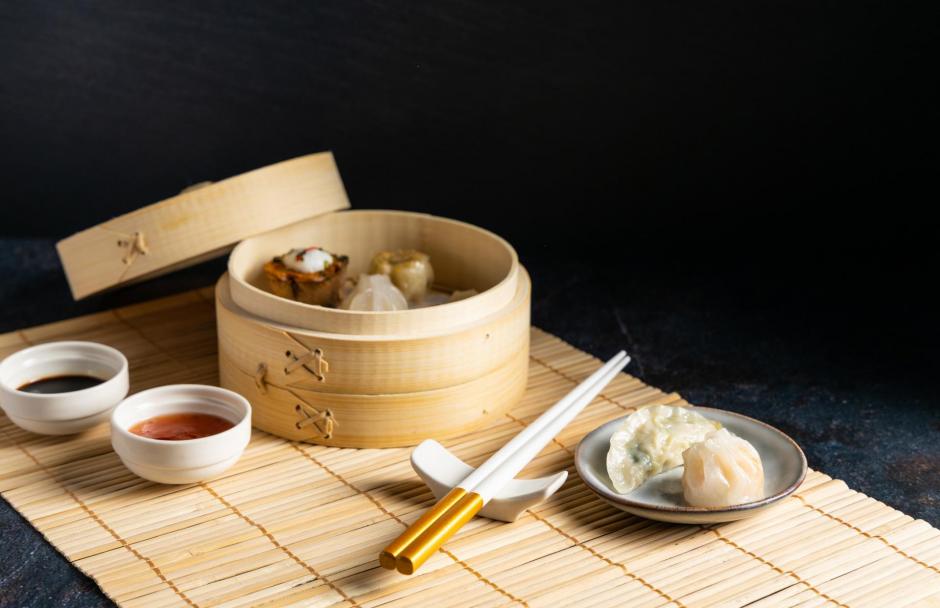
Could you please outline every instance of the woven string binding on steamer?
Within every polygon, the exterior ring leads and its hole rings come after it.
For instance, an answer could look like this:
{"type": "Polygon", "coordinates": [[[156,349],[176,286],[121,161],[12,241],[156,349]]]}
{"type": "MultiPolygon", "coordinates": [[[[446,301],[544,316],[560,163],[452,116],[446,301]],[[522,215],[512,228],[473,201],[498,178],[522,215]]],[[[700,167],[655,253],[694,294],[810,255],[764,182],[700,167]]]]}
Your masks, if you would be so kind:
{"type": "Polygon", "coordinates": [[[314,376],[317,380],[321,382],[325,381],[325,375],[329,368],[328,362],[323,357],[323,352],[319,349],[299,355],[287,350],[287,355],[293,359],[284,367],[285,374],[289,374],[299,368],[304,368],[314,376]]]}
{"type": "MultiPolygon", "coordinates": [[[[299,430],[312,425],[317,429],[323,439],[331,439],[334,429],[338,424],[332,411],[328,409],[321,411],[305,401],[293,391],[285,387],[300,403],[296,404],[294,409],[300,419],[295,423],[295,427],[299,430]]],[[[267,365],[261,361],[258,365],[253,377],[256,387],[261,394],[267,394],[268,383],[266,378],[267,370],[267,365]]],[[[322,352],[319,348],[312,353],[308,353],[320,363],[328,365],[322,357],[322,352]]],[[[324,378],[319,378],[322,382],[324,378]]]]}
{"type": "Polygon", "coordinates": [[[331,410],[327,409],[320,411],[304,402],[295,405],[295,411],[300,415],[301,420],[295,423],[296,429],[302,429],[313,424],[321,434],[324,439],[331,439],[334,427],[338,425],[331,410]]]}

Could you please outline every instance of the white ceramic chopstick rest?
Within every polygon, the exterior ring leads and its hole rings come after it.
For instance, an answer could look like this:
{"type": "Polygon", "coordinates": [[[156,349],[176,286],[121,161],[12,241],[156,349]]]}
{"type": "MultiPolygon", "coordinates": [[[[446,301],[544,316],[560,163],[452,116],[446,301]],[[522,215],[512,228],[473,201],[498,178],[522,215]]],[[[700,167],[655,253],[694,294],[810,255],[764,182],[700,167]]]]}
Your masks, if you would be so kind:
{"type": "Polygon", "coordinates": [[[470,473],[378,555],[380,563],[386,569],[394,568],[403,574],[412,574],[454,534],[504,490],[519,472],[582,410],[592,401],[630,360],[622,350],[613,359],[524,429],[476,469],[469,469],[470,473]]]}
{"type": "MultiPolygon", "coordinates": [[[[460,460],[435,441],[427,439],[412,452],[411,461],[414,468],[439,500],[457,486],[469,492],[474,491],[508,461],[517,459],[516,452],[532,450],[531,441],[536,437],[537,448],[525,461],[530,460],[567,422],[559,426],[554,422],[558,418],[572,418],[589,403],[592,397],[584,400],[585,395],[598,393],[631,359],[621,350],[614,357],[518,434],[479,467],[475,469],[460,460]],[[546,431],[546,427],[555,426],[554,430],[546,431]]],[[[507,480],[489,484],[493,495],[486,495],[480,514],[493,519],[512,522],[526,509],[545,500],[561,486],[567,477],[567,471],[552,476],[527,480],[514,480],[514,472],[507,480]]]]}
{"type": "MultiPolygon", "coordinates": [[[[529,479],[514,479],[505,484],[489,503],[485,505],[480,514],[491,519],[508,522],[514,521],[526,510],[546,500],[563,485],[567,477],[567,471],[562,471],[551,476],[529,479]]],[[[440,499],[469,475],[474,469],[455,456],[437,441],[429,439],[416,446],[411,455],[411,464],[415,471],[428,486],[436,498],[440,499]]]]}

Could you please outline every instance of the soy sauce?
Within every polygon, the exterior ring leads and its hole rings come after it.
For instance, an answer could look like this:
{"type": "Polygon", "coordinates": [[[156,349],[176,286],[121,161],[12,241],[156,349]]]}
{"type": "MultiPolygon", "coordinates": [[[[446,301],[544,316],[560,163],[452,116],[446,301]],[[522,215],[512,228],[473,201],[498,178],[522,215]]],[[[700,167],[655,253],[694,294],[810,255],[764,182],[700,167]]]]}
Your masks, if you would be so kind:
{"type": "Polygon", "coordinates": [[[98,385],[104,382],[104,380],[92,376],[82,375],[58,375],[27,382],[17,389],[24,392],[46,394],[71,392],[90,388],[98,385]]]}

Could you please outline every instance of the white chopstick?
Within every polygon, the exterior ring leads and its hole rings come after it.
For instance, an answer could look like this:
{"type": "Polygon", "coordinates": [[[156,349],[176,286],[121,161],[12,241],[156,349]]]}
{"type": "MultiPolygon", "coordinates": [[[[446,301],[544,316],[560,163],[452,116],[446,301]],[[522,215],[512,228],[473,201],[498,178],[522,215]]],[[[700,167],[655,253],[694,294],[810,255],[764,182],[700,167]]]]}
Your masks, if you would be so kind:
{"type": "Polygon", "coordinates": [[[553,438],[565,426],[592,401],[609,382],[626,366],[630,359],[622,350],[613,358],[523,430],[441,499],[380,553],[379,561],[384,568],[395,569],[404,574],[411,574],[418,568],[449,538],[467,522],[553,438]]]}
{"type": "MultiPolygon", "coordinates": [[[[564,404],[569,406],[547,422],[539,424],[557,405],[530,425],[527,429],[539,423],[537,431],[526,438],[525,442],[490,473],[476,484],[473,491],[481,496],[485,505],[509,481],[513,478],[569,423],[611,382],[629,362],[630,358],[625,356],[608,369],[606,365],[598,371],[605,373],[584,391],[580,392],[575,402],[564,404]]],[[[522,432],[516,438],[522,437],[522,432]]],[[[563,404],[564,399],[558,405],[563,404]]]]}
{"type": "Polygon", "coordinates": [[[465,478],[458,486],[468,491],[474,491],[477,486],[500,467],[520,449],[571,407],[575,411],[548,439],[552,438],[598,393],[631,360],[622,349],[603,366],[595,372],[533,422],[526,426],[523,430],[465,478]],[[602,380],[602,384],[582,406],[578,407],[581,397],[588,393],[602,380]],[[616,367],[616,371],[610,374],[616,367]]]}

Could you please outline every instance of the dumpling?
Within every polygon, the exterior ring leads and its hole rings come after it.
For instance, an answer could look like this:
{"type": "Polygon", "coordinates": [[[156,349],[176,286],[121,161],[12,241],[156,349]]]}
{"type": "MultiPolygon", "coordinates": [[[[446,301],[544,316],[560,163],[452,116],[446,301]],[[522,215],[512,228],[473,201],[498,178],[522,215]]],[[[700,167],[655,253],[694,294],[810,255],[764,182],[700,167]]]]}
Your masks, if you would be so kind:
{"type": "Polygon", "coordinates": [[[349,310],[362,311],[387,311],[408,310],[408,304],[403,294],[393,285],[388,276],[380,274],[372,275],[362,274],[359,278],[354,288],[343,300],[341,308],[349,310]]]}
{"type": "Polygon", "coordinates": [[[422,252],[414,250],[399,250],[395,251],[383,251],[375,254],[370,264],[370,273],[388,275],[393,283],[402,293],[409,302],[416,303],[421,303],[434,280],[434,272],[428,255],[422,252]]]}
{"type": "Polygon", "coordinates": [[[707,434],[721,428],[720,424],[710,420],[690,408],[658,405],[640,409],[628,417],[610,439],[610,447],[607,457],[607,471],[616,491],[620,493],[628,493],[656,474],[682,465],[682,453],[693,444],[702,441],[707,434]]]}
{"type": "Polygon", "coordinates": [[[764,498],[764,475],[762,463],[759,453],[748,441],[732,434],[726,428],[708,434],[703,442],[693,445],[683,452],[684,469],[682,483],[685,500],[692,506],[707,507],[722,507],[750,502],[764,498]]]}

